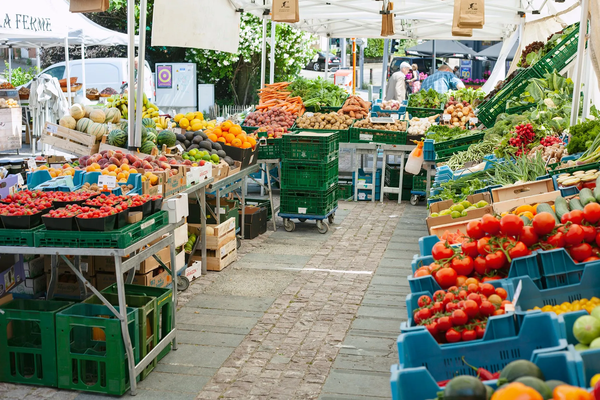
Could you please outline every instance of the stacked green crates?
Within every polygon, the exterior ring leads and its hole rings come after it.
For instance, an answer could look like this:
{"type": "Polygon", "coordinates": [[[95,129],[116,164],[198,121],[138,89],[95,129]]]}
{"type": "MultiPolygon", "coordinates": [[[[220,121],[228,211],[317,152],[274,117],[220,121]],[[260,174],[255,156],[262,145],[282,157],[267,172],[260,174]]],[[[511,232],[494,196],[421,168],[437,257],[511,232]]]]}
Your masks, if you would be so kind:
{"type": "MultiPolygon", "coordinates": [[[[400,175],[400,164],[386,164],[385,179],[385,183],[386,187],[396,188],[399,187],[400,175]]],[[[413,179],[413,175],[404,171],[403,177],[402,194],[402,199],[406,200],[410,198],[411,194],[413,179]]],[[[398,194],[392,193],[386,193],[388,199],[393,200],[398,200],[398,194]]]]}
{"type": "Polygon", "coordinates": [[[283,144],[283,154],[281,184],[281,196],[280,213],[289,214],[317,216],[326,216],[337,207],[338,196],[339,132],[298,131],[297,133],[284,135],[283,144]]]}

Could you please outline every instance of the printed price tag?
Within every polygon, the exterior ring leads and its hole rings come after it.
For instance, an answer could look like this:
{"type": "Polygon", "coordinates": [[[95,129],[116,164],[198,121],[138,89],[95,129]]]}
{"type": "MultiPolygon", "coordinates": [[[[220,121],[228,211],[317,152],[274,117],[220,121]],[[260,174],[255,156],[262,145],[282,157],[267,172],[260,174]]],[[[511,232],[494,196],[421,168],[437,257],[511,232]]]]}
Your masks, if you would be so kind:
{"type": "MultiPolygon", "coordinates": [[[[24,181],[22,176],[21,174],[17,174],[18,180],[18,184],[19,186],[24,185],[24,181]]],[[[12,192],[11,194],[13,194],[12,192]]],[[[14,187],[13,188],[14,190],[14,187]]]]}
{"type": "Polygon", "coordinates": [[[451,121],[452,117],[450,114],[443,114],[442,118],[443,120],[443,121],[447,122],[451,121]]]}
{"type": "Polygon", "coordinates": [[[31,158],[27,160],[27,165],[28,169],[35,170],[37,167],[37,163],[36,165],[35,159],[31,158]]]}
{"type": "Polygon", "coordinates": [[[56,169],[62,169],[62,164],[50,164],[50,167],[56,169]]]}
{"type": "Polygon", "coordinates": [[[359,134],[359,136],[360,140],[367,141],[373,141],[373,135],[371,134],[359,134]]]}
{"type": "Polygon", "coordinates": [[[479,121],[478,122],[478,118],[474,117],[475,118],[470,118],[469,120],[469,124],[472,125],[477,125],[479,121]]]}
{"type": "Polygon", "coordinates": [[[516,305],[520,296],[522,289],[522,281],[519,281],[519,282],[514,294],[512,304],[506,304],[505,307],[505,311],[509,312],[510,311],[515,311],[516,305]]]}
{"type": "Polygon", "coordinates": [[[181,153],[185,152],[185,151],[184,147],[179,144],[177,144],[176,147],[181,153]]]}
{"type": "Polygon", "coordinates": [[[47,126],[47,132],[52,134],[56,134],[58,130],[58,126],[57,125],[53,125],[49,124],[47,126]]]}
{"type": "Polygon", "coordinates": [[[98,186],[101,188],[105,186],[110,189],[114,189],[117,185],[117,181],[116,177],[112,176],[105,175],[101,175],[98,179],[98,186]]]}

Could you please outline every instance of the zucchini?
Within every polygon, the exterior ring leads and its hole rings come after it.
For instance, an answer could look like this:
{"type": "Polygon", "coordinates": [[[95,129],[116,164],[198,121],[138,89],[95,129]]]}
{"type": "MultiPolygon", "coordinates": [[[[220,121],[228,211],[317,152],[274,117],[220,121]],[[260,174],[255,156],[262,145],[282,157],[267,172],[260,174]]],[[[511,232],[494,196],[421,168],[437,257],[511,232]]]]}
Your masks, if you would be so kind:
{"type": "Polygon", "coordinates": [[[593,194],[596,200],[596,201],[600,202],[600,178],[599,176],[596,180],[596,186],[593,191],[593,194]]]}
{"type": "Polygon", "coordinates": [[[527,226],[531,225],[532,222],[531,219],[530,219],[524,215],[522,215],[518,217],[523,221],[525,226],[527,226]]]}
{"type": "Polygon", "coordinates": [[[555,218],[556,222],[556,223],[560,224],[560,220],[557,217],[554,211],[551,206],[546,203],[541,203],[537,205],[537,210],[536,210],[538,214],[542,212],[547,212],[549,213],[555,218]]]}
{"type": "Polygon", "coordinates": [[[583,211],[583,207],[579,199],[577,198],[571,198],[569,202],[569,207],[571,211],[575,210],[579,210],[583,211]]]}
{"type": "Polygon", "coordinates": [[[567,202],[562,196],[558,196],[555,200],[555,212],[558,218],[561,219],[563,215],[569,212],[569,208],[567,202]]]}
{"type": "Polygon", "coordinates": [[[579,197],[582,206],[584,206],[592,202],[596,202],[596,201],[590,188],[584,188],[580,190],[579,197]]]}

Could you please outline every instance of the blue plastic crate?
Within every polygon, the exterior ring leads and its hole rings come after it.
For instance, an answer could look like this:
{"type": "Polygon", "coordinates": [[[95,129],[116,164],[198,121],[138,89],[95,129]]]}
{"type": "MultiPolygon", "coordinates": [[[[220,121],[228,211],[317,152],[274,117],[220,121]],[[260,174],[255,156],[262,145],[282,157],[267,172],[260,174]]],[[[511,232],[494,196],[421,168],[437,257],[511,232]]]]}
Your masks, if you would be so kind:
{"type": "Polygon", "coordinates": [[[554,288],[581,282],[581,276],[585,267],[591,265],[600,265],[600,261],[593,261],[586,263],[582,263],[576,264],[565,249],[561,248],[545,251],[538,251],[538,255],[540,259],[540,266],[544,281],[544,288],[554,288]]]}
{"type": "MultiPolygon", "coordinates": [[[[364,180],[364,183],[368,184],[372,184],[373,182],[373,175],[372,171],[366,171],[362,168],[358,170],[358,180],[359,182],[363,180],[364,180]]],[[[381,186],[381,182],[382,172],[381,168],[378,168],[376,172],[376,184],[379,188],[381,186]]],[[[353,172],[352,175],[353,181],[353,185],[357,185],[357,181],[355,172],[353,172]]]]}
{"type": "MultiPolygon", "coordinates": [[[[591,378],[600,372],[600,349],[593,349],[580,352],[577,352],[582,359],[582,367],[579,386],[584,387],[589,387],[591,378]]],[[[578,343],[572,333],[573,325],[578,318],[585,315],[590,315],[584,310],[572,312],[558,315],[562,336],[570,345],[574,345],[578,343]]]]}
{"type": "MultiPolygon", "coordinates": [[[[130,174],[127,181],[127,185],[133,184],[134,188],[126,194],[131,195],[137,194],[140,195],[142,194],[142,181],[141,176],[143,175],[139,174],[130,174]]],[[[91,184],[98,183],[98,179],[101,174],[100,172],[97,172],[88,172],[84,175],[82,183],[89,183],[91,184]]],[[[122,189],[118,186],[111,190],[111,194],[122,195],[122,189]]]]}
{"type": "Polygon", "coordinates": [[[557,181],[558,175],[553,175],[552,177],[554,185],[555,190],[560,190],[561,194],[561,196],[566,197],[567,197],[579,194],[579,190],[580,191],[577,187],[578,186],[573,186],[565,188],[559,188],[559,185],[557,181]]]}
{"type": "MultiPolygon", "coordinates": [[[[533,252],[531,255],[513,260],[509,272],[508,278],[499,281],[506,281],[506,279],[515,278],[522,276],[529,276],[536,285],[541,289],[542,288],[542,278],[537,257],[537,252],[533,252]]],[[[441,288],[431,275],[414,278],[411,274],[408,278],[411,293],[425,292],[429,292],[433,293],[441,288]]]]}
{"type": "Polygon", "coordinates": [[[427,205],[429,206],[434,203],[436,202],[443,201],[440,199],[432,199],[428,198],[427,201],[427,205]]]}
{"type": "MultiPolygon", "coordinates": [[[[424,400],[437,398],[437,392],[444,390],[438,386],[436,380],[425,366],[421,367],[403,369],[398,365],[391,366],[391,377],[390,381],[393,400],[424,400]]],[[[580,386],[579,382],[583,373],[583,363],[582,356],[573,349],[570,348],[566,350],[547,352],[543,350],[535,350],[530,360],[539,367],[547,380],[558,380],[574,386],[580,386]]],[[[497,388],[496,380],[485,381],[485,384],[495,389],[497,388]]],[[[473,375],[474,371],[470,368],[469,375],[473,375]]]]}
{"type": "Polygon", "coordinates": [[[435,235],[429,235],[431,236],[426,236],[419,238],[418,242],[421,256],[431,255],[432,249],[435,244],[441,240],[435,235]]]}
{"type": "Polygon", "coordinates": [[[433,139],[425,139],[424,144],[423,153],[424,151],[424,161],[435,161],[436,159],[436,155],[434,147],[434,143],[435,143],[433,139]]]}
{"type": "Polygon", "coordinates": [[[65,178],[63,177],[52,178],[50,174],[47,170],[41,170],[27,173],[27,185],[29,190],[57,191],[68,192],[77,190],[82,187],[83,181],[84,171],[80,170],[75,170],[75,173],[73,177],[66,177],[66,179],[72,179],[73,187],[65,185],[58,185],[56,182],[65,178]],[[46,187],[38,187],[43,184],[49,185],[46,187]]]}

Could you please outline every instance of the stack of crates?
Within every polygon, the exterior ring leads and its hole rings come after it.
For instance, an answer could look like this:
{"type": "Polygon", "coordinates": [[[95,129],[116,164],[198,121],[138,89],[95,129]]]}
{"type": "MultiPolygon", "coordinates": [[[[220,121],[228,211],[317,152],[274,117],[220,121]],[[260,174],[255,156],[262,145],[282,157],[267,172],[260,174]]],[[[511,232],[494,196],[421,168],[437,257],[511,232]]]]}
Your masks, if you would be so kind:
{"type": "Polygon", "coordinates": [[[337,207],[338,196],[337,192],[338,182],[339,132],[332,132],[300,131],[295,134],[285,134],[283,141],[283,156],[282,165],[280,213],[287,214],[317,216],[326,216],[337,207]]]}

